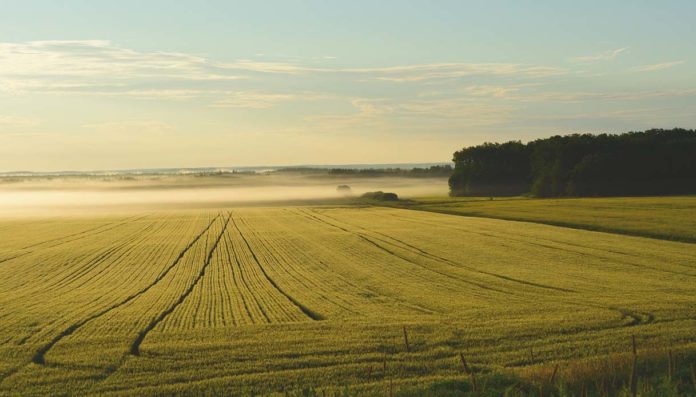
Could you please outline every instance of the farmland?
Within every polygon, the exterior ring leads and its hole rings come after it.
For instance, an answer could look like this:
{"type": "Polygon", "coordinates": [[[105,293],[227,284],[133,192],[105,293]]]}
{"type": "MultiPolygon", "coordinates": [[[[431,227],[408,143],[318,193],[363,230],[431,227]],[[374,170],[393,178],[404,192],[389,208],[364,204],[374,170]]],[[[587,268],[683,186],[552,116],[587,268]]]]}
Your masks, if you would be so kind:
{"type": "Polygon", "coordinates": [[[395,384],[397,388],[430,380],[462,377],[457,355],[463,352],[477,371],[530,367],[547,362],[573,360],[626,351],[631,336],[635,334],[641,347],[693,348],[696,344],[696,248],[693,244],[536,224],[390,208],[338,206],[285,207],[150,211],[85,217],[6,219],[0,226],[0,395],[55,393],[117,395],[177,393],[268,393],[303,387],[343,387],[380,394],[395,384]]]}
{"type": "Polygon", "coordinates": [[[696,196],[646,197],[565,198],[545,199],[518,197],[456,197],[432,196],[419,198],[396,204],[402,207],[451,214],[543,223],[553,225],[680,241],[696,242],[696,219],[693,215],[696,211],[696,196]]]}

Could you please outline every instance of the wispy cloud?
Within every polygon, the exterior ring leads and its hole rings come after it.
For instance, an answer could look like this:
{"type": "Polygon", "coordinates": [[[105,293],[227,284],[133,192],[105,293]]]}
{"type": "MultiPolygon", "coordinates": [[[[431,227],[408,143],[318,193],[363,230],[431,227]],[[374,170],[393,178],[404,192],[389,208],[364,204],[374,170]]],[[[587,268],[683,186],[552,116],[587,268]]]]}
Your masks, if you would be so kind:
{"type": "MultiPolygon", "coordinates": [[[[440,63],[367,67],[327,67],[326,56],[285,61],[252,60],[246,59],[222,62],[204,56],[177,52],[141,51],[120,47],[106,40],[55,40],[18,43],[0,43],[0,93],[19,95],[30,93],[176,101],[197,100],[200,104],[219,108],[268,109],[287,102],[332,99],[343,96],[333,88],[351,81],[359,85],[370,81],[417,85],[433,81],[446,81],[464,78],[533,80],[566,74],[567,70],[551,66],[510,63],[440,63]],[[322,81],[321,92],[288,91],[287,84],[291,78],[293,86],[303,82],[315,87],[317,81],[322,81]],[[331,80],[340,84],[325,84],[331,80]]],[[[469,95],[501,98],[514,94],[515,88],[496,87],[491,84],[473,87],[469,95]]],[[[422,106],[413,108],[414,113],[422,110],[422,106]]],[[[342,100],[351,100],[344,95],[342,100]]]]}
{"type": "Polygon", "coordinates": [[[499,85],[475,85],[466,87],[463,91],[467,94],[475,97],[501,99],[514,99],[520,96],[523,89],[528,88],[537,87],[541,84],[535,83],[527,83],[525,84],[499,85]]]}
{"type": "Polygon", "coordinates": [[[123,121],[110,121],[106,122],[82,125],[82,128],[91,132],[96,132],[109,134],[113,134],[117,136],[122,135],[136,135],[140,134],[155,135],[163,135],[174,130],[174,127],[170,124],[165,122],[154,120],[127,120],[123,121]]]}
{"type": "Polygon", "coordinates": [[[546,102],[574,102],[597,101],[617,101],[638,100],[655,98],[678,97],[692,96],[696,95],[696,89],[687,89],[644,90],[618,92],[540,92],[516,96],[516,99],[523,101],[546,102]]]}
{"type": "Polygon", "coordinates": [[[0,128],[22,127],[26,127],[31,126],[38,124],[37,120],[30,118],[8,115],[0,115],[0,128]]]}
{"type": "Polygon", "coordinates": [[[542,77],[566,73],[563,69],[549,66],[512,63],[444,63],[361,68],[346,68],[290,62],[259,61],[244,59],[231,62],[218,62],[202,56],[175,52],[145,52],[119,47],[108,41],[100,40],[56,40],[52,41],[34,41],[22,43],[0,43],[0,84],[6,90],[39,89],[45,85],[50,88],[55,85],[90,85],[123,84],[133,80],[164,81],[208,81],[235,80],[251,77],[248,73],[287,74],[335,74],[398,82],[411,82],[472,76],[501,76],[542,77]]]}
{"type": "Polygon", "coordinates": [[[656,119],[669,118],[674,117],[675,114],[671,108],[664,108],[651,107],[647,108],[638,108],[607,111],[600,111],[579,113],[540,115],[520,115],[527,120],[565,121],[574,120],[595,120],[600,119],[623,120],[642,120],[653,121],[656,119]]]}
{"type": "Polygon", "coordinates": [[[277,62],[263,62],[248,60],[242,60],[231,63],[226,63],[220,66],[226,69],[262,73],[309,74],[331,74],[354,75],[363,78],[371,78],[381,80],[399,82],[413,82],[436,79],[442,79],[473,76],[501,76],[542,77],[564,74],[566,70],[556,67],[520,64],[514,63],[446,63],[411,65],[402,65],[383,67],[355,68],[331,68],[310,66],[297,63],[277,62]]]}
{"type": "Polygon", "coordinates": [[[213,107],[237,108],[260,109],[264,109],[272,107],[278,103],[292,100],[296,98],[296,95],[286,94],[255,92],[240,91],[227,93],[222,99],[218,100],[213,103],[213,107]]]}
{"type": "Polygon", "coordinates": [[[222,70],[234,70],[248,72],[263,73],[296,74],[310,72],[314,71],[319,73],[325,69],[308,67],[298,63],[263,61],[258,61],[242,59],[232,62],[223,63],[219,65],[222,70]]]}
{"type": "Polygon", "coordinates": [[[631,70],[637,72],[649,72],[669,69],[675,66],[685,63],[682,59],[678,61],[666,62],[653,64],[637,67],[632,68],[631,70]]]}
{"type": "Polygon", "coordinates": [[[468,97],[457,98],[446,98],[410,99],[402,100],[386,98],[355,98],[350,101],[354,111],[338,114],[328,114],[308,117],[304,120],[310,123],[308,129],[323,131],[363,131],[375,128],[395,128],[400,125],[413,127],[415,122],[422,120],[430,120],[429,125],[434,120],[448,124],[468,127],[499,124],[509,120],[513,112],[519,109],[515,105],[482,102],[468,97]]]}
{"type": "Polygon", "coordinates": [[[512,63],[447,63],[445,64],[435,64],[400,66],[377,68],[363,68],[343,69],[339,71],[350,73],[371,74],[381,80],[397,82],[414,82],[437,79],[446,79],[475,76],[517,76],[523,78],[547,77],[564,74],[566,70],[557,67],[529,65],[512,63]]]}
{"type": "Polygon", "coordinates": [[[576,63],[594,63],[602,61],[608,61],[614,59],[620,55],[630,52],[628,47],[622,47],[624,48],[619,48],[602,52],[597,54],[586,56],[582,56],[571,58],[570,61],[576,63]]]}
{"type": "Polygon", "coordinates": [[[0,76],[19,76],[42,77],[56,76],[85,78],[109,76],[118,79],[142,77],[161,77],[197,80],[235,79],[240,77],[220,73],[216,66],[203,57],[183,53],[163,52],[140,52],[115,46],[108,41],[92,40],[82,41],[35,41],[23,43],[0,43],[0,76]]]}
{"type": "Polygon", "coordinates": [[[12,94],[20,94],[28,92],[46,92],[60,94],[83,94],[90,93],[132,96],[135,91],[143,91],[143,85],[156,85],[168,89],[176,98],[181,96],[180,85],[207,82],[234,81],[245,77],[231,72],[203,57],[189,54],[168,52],[144,52],[118,47],[108,41],[94,40],[80,41],[36,41],[21,43],[0,43],[0,91],[12,94]]]}
{"type": "MultiPolygon", "coordinates": [[[[201,108],[219,108],[263,111],[288,104],[313,101],[314,105],[296,106],[295,128],[313,131],[382,131],[419,125],[450,125],[459,127],[500,125],[519,116],[524,109],[594,101],[626,102],[631,100],[696,95],[696,90],[688,87],[603,93],[601,86],[595,85],[597,91],[582,91],[588,78],[604,78],[585,73],[582,82],[576,79],[580,66],[567,64],[563,67],[528,63],[452,62],[362,67],[342,65],[324,56],[273,60],[266,56],[261,59],[220,60],[201,55],[171,52],[133,50],[100,40],[79,41],[37,41],[21,43],[0,43],[0,93],[19,95],[27,93],[97,97],[119,97],[125,100],[162,101],[189,101],[201,108]]],[[[102,132],[116,136],[124,134],[147,134],[151,137],[174,130],[175,124],[137,120],[83,125],[83,131],[102,132]]],[[[628,52],[628,48],[619,48],[594,55],[572,58],[573,63],[591,63],[610,60],[628,52]]],[[[0,129],[7,131],[32,124],[30,120],[0,115],[0,129]]],[[[675,61],[637,67],[631,70],[642,72],[667,69],[685,62],[675,61]]],[[[277,122],[278,117],[268,117],[267,128],[277,122]]],[[[240,111],[241,119],[249,112],[240,111]]]]}
{"type": "Polygon", "coordinates": [[[267,109],[285,102],[303,102],[325,100],[331,100],[340,98],[334,95],[307,91],[294,91],[293,93],[283,92],[257,91],[230,91],[224,93],[220,98],[213,102],[211,106],[223,108],[267,109]]]}

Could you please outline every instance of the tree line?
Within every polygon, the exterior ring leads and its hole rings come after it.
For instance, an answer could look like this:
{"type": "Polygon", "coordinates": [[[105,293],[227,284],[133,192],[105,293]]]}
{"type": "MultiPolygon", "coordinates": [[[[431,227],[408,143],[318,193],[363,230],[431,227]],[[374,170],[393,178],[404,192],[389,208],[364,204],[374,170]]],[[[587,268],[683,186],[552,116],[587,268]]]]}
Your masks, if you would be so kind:
{"type": "Polygon", "coordinates": [[[449,180],[450,194],[454,196],[490,196],[530,194],[540,197],[646,195],[687,194],[696,193],[696,130],[677,129],[658,129],[620,134],[575,134],[535,140],[525,144],[520,141],[513,141],[502,143],[489,143],[468,147],[454,153],[454,170],[449,180]]]}
{"type": "Polygon", "coordinates": [[[329,168],[307,167],[288,167],[279,169],[274,172],[279,173],[319,174],[331,176],[347,176],[370,177],[396,176],[405,177],[422,177],[424,178],[437,177],[445,178],[451,176],[454,168],[450,165],[434,165],[429,167],[403,168],[329,168]]]}

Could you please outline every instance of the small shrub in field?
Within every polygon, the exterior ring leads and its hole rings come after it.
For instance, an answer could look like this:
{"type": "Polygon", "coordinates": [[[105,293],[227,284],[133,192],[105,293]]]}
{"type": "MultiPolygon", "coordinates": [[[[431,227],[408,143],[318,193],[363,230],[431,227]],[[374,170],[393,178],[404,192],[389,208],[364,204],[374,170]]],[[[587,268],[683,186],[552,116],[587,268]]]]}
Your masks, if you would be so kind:
{"type": "Polygon", "coordinates": [[[373,192],[369,192],[365,193],[360,197],[373,200],[384,201],[398,201],[398,196],[396,193],[377,191],[373,192]]]}

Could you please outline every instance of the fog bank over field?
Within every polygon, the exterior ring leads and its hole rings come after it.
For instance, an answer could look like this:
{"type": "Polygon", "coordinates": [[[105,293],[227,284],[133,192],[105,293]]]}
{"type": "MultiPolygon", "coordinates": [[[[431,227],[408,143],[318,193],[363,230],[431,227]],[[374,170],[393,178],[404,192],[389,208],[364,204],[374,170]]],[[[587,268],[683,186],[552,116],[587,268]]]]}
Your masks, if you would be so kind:
{"type": "Polygon", "coordinates": [[[223,174],[219,175],[153,176],[134,176],[113,178],[81,176],[48,178],[4,178],[0,184],[0,217],[14,217],[93,214],[97,212],[112,212],[149,211],[174,208],[189,209],[233,206],[340,203],[350,201],[336,189],[338,185],[349,185],[353,198],[366,192],[379,190],[394,192],[403,198],[428,195],[442,195],[447,193],[447,178],[432,178],[337,176],[322,174],[299,175],[293,174],[223,174]]]}

